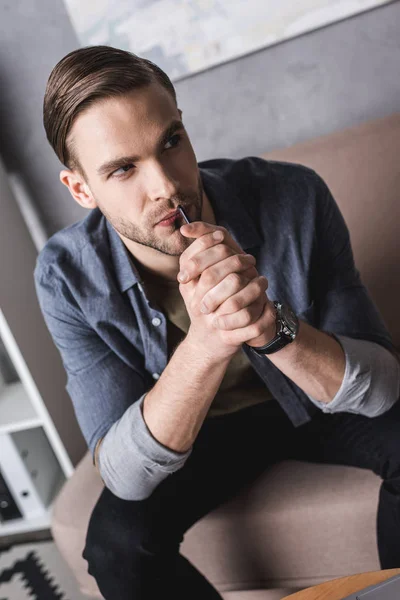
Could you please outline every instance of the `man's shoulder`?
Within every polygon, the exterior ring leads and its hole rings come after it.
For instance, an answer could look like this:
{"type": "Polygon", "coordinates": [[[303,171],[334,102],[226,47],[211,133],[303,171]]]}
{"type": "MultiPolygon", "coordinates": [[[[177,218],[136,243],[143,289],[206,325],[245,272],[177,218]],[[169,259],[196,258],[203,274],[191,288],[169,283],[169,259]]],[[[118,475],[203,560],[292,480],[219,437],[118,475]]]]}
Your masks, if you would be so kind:
{"type": "Polygon", "coordinates": [[[267,160],[257,156],[247,156],[239,159],[217,158],[199,162],[199,168],[207,170],[228,179],[234,179],[246,177],[250,179],[271,180],[286,182],[294,180],[305,179],[315,183],[320,180],[319,175],[311,168],[301,164],[295,163],[271,160],[267,160]]]}
{"type": "Polygon", "coordinates": [[[252,207],[256,210],[262,206],[270,210],[275,204],[277,211],[283,203],[288,211],[290,205],[295,212],[301,212],[304,206],[315,205],[319,200],[326,189],[326,185],[323,180],[313,169],[301,164],[270,160],[255,156],[249,156],[239,159],[233,159],[221,158],[204,161],[199,164],[200,169],[217,178],[223,179],[224,183],[233,191],[238,199],[243,201],[248,209],[252,207]]]}
{"type": "Polygon", "coordinates": [[[312,169],[302,164],[268,160],[255,156],[248,156],[240,159],[218,158],[200,162],[199,168],[222,178],[226,183],[234,187],[237,192],[243,191],[247,196],[249,190],[252,190],[257,198],[267,190],[270,198],[274,197],[278,200],[283,196],[287,199],[292,191],[298,198],[302,191],[308,196],[313,192],[319,191],[325,185],[321,177],[312,169]]]}
{"type": "Polygon", "coordinates": [[[39,282],[43,278],[50,279],[61,271],[68,272],[68,265],[73,265],[77,266],[83,262],[83,255],[88,247],[92,250],[91,254],[95,257],[98,246],[105,243],[104,238],[105,218],[97,208],[92,210],[85,218],[60,230],[51,236],[43,247],[38,255],[34,272],[35,281],[39,282]]]}

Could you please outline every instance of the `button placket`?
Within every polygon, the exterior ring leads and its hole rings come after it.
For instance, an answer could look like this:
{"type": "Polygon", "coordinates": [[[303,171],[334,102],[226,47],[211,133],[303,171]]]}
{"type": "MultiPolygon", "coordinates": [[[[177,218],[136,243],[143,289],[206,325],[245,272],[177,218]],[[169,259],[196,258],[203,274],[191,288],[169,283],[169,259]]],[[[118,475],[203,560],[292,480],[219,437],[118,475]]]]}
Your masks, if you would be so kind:
{"type": "MultiPolygon", "coordinates": [[[[164,340],[164,336],[166,335],[166,323],[162,315],[159,311],[152,310],[150,314],[151,320],[150,320],[152,327],[157,328],[157,333],[153,328],[153,333],[151,336],[151,340],[157,339],[157,344],[158,352],[156,352],[154,347],[153,351],[150,350],[150,354],[152,358],[152,366],[154,370],[151,371],[152,378],[156,381],[160,378],[162,372],[165,366],[160,364],[160,358],[159,351],[165,346],[165,352],[166,350],[166,336],[164,340]]],[[[165,360],[167,360],[167,356],[165,353],[165,360]]]]}

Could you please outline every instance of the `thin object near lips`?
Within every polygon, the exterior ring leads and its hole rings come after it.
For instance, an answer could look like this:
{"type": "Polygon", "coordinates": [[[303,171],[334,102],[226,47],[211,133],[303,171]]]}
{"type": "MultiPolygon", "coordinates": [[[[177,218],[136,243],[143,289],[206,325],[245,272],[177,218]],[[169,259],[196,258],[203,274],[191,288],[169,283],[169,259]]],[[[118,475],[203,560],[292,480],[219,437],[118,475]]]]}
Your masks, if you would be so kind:
{"type": "Polygon", "coordinates": [[[188,225],[191,222],[189,218],[181,205],[178,205],[177,208],[180,212],[182,216],[188,225]]]}

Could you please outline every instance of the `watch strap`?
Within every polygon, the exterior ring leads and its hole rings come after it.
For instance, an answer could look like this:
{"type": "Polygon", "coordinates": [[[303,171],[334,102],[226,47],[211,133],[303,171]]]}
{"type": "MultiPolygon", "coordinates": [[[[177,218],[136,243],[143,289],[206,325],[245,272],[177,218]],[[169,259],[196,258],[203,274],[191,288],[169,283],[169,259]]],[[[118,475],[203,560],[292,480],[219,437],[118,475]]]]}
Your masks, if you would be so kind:
{"type": "Polygon", "coordinates": [[[282,307],[282,303],[277,301],[273,301],[274,306],[276,310],[277,331],[276,335],[270,342],[263,346],[259,347],[252,347],[255,352],[261,355],[267,355],[272,354],[280,350],[293,341],[294,337],[289,335],[282,330],[281,311],[282,307]]]}
{"type": "Polygon", "coordinates": [[[282,334],[278,334],[275,338],[265,345],[260,347],[252,347],[253,350],[259,354],[267,355],[276,352],[284,347],[292,341],[282,334]]]}

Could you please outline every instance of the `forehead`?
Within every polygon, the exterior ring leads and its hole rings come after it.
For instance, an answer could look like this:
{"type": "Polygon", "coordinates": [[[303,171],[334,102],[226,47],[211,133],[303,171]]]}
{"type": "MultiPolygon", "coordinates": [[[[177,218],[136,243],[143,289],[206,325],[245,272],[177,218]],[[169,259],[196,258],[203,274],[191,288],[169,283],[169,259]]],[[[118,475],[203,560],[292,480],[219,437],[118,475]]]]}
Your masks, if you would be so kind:
{"type": "Polygon", "coordinates": [[[158,84],[152,84],[144,88],[130,92],[125,95],[98,101],[84,111],[76,118],[70,133],[69,140],[73,145],[75,154],[83,167],[87,169],[107,160],[111,160],[117,155],[141,154],[154,150],[154,143],[160,134],[173,118],[179,118],[179,113],[173,97],[165,88],[158,84]]]}

